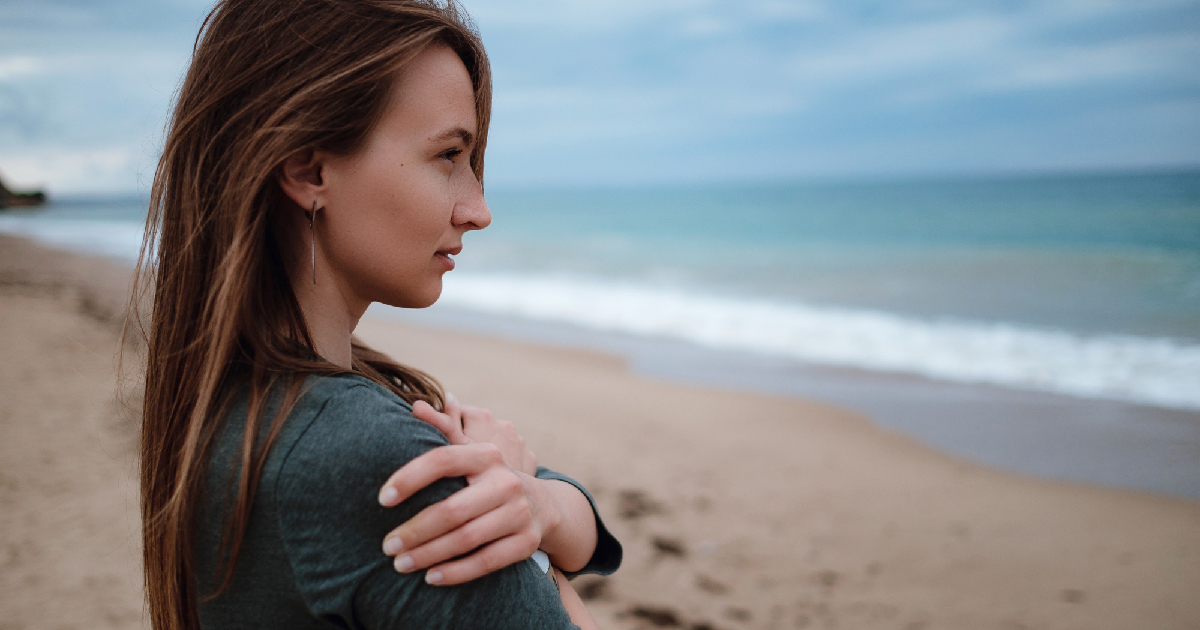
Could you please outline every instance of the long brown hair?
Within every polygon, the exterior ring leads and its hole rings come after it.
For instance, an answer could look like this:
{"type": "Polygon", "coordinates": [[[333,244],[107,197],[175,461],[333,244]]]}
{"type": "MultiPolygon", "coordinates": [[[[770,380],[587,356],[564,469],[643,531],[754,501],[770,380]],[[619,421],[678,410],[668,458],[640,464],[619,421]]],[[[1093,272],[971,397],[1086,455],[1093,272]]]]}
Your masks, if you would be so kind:
{"type": "MultiPolygon", "coordinates": [[[[318,358],[286,271],[287,252],[272,229],[270,215],[291,201],[281,193],[274,174],[289,156],[314,148],[347,156],[358,149],[382,113],[393,79],[401,67],[433,42],[450,46],[464,62],[474,85],[479,129],[470,165],[481,182],[491,100],[491,77],[487,59],[475,30],[453,0],[221,0],[205,19],[197,38],[191,65],[179,91],[152,186],[147,228],[133,296],[134,326],[147,337],[147,360],[141,448],[141,501],[146,589],[151,623],[155,630],[198,629],[198,601],[229,586],[259,479],[271,444],[300,394],[304,376],[347,372],[318,358]],[[193,519],[203,487],[210,444],[224,416],[232,390],[249,384],[249,402],[233,496],[228,506],[218,563],[218,585],[198,585],[193,574],[193,519]],[[267,398],[277,391],[286,391],[278,413],[266,420],[267,398]],[[148,334],[136,307],[153,292],[148,334]]],[[[352,369],[410,401],[425,400],[441,409],[442,388],[430,377],[355,342],[352,369]]]]}

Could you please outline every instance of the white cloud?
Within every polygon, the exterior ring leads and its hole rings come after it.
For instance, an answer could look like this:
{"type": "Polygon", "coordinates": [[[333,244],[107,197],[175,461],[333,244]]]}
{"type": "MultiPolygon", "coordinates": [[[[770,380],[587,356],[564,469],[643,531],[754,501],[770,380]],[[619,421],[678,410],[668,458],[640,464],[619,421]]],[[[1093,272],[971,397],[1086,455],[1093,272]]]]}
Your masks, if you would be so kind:
{"type": "Polygon", "coordinates": [[[829,17],[830,13],[827,7],[817,1],[789,0],[766,0],[749,4],[747,8],[750,14],[760,19],[776,21],[795,21],[812,22],[829,17]]]}
{"type": "Polygon", "coordinates": [[[685,35],[691,37],[704,37],[719,34],[731,30],[732,25],[727,21],[711,16],[694,16],[683,21],[679,28],[680,32],[685,35]]]}
{"type": "Polygon", "coordinates": [[[43,69],[44,65],[41,59],[32,56],[20,55],[6,56],[0,58],[0,81],[8,80],[26,75],[36,74],[43,69]]]}
{"type": "Polygon", "coordinates": [[[1073,21],[1077,21],[1084,18],[1105,17],[1120,13],[1143,13],[1149,10],[1178,8],[1195,9],[1195,0],[1055,0],[1050,2],[1043,2],[1034,5],[1034,11],[1040,12],[1073,21]]]}
{"type": "Polygon", "coordinates": [[[6,182],[14,189],[43,188],[49,194],[107,192],[132,192],[137,190],[142,152],[129,146],[113,145],[100,147],[84,148],[65,146],[28,147],[17,150],[7,149],[0,152],[0,165],[6,182]]]}
{"type": "Polygon", "coordinates": [[[1047,46],[1040,51],[1028,52],[1011,61],[1003,70],[981,80],[979,86],[996,90],[1053,85],[1075,84],[1117,77],[1146,76],[1164,71],[1183,70],[1200,60],[1200,38],[1191,35],[1145,37],[1086,45],[1067,46],[1059,45],[1047,46]]]}
{"type": "Polygon", "coordinates": [[[894,75],[954,64],[963,64],[979,58],[1013,36],[1016,28],[1009,20],[993,16],[970,16],[925,23],[893,25],[861,30],[852,37],[839,41],[836,47],[824,50],[803,49],[795,52],[788,68],[792,77],[806,81],[817,80],[847,83],[873,80],[883,74],[894,75]]]}

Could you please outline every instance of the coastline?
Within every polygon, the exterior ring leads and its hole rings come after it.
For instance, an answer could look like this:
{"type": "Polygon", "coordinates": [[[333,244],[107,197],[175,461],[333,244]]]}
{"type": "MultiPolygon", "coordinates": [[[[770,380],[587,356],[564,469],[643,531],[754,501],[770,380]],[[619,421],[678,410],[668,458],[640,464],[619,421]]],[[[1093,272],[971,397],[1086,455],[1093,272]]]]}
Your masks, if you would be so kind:
{"type": "MultiPolygon", "coordinates": [[[[788,397],[683,383],[629,371],[626,361],[611,355],[369,317],[360,324],[359,336],[396,358],[431,372],[462,400],[487,407],[515,422],[542,463],[574,475],[594,492],[609,525],[626,546],[626,564],[615,577],[578,582],[604,628],[682,627],[739,628],[819,627],[902,628],[1189,628],[1200,624],[1200,605],[1193,592],[1200,579],[1200,503],[1038,479],[991,470],[930,449],[840,407],[788,397]]],[[[7,367],[0,394],[4,435],[0,529],[8,556],[0,585],[0,615],[21,627],[62,624],[139,628],[141,605],[136,553],[137,518],[131,444],[135,431],[114,405],[116,323],[128,284],[128,269],[114,263],[43,248],[17,238],[0,235],[0,310],[7,367]],[[73,375],[73,396],[62,396],[62,373],[73,375]],[[54,606],[64,598],[77,606],[54,606]]]]}
{"type": "Polygon", "coordinates": [[[693,385],[710,386],[817,401],[861,413],[885,429],[905,434],[936,450],[1013,473],[1200,500],[1200,411],[1160,407],[1117,400],[1092,398],[984,384],[950,382],[914,375],[822,366],[791,359],[705,347],[661,337],[641,337],[562,324],[477,313],[439,305],[416,311],[373,305],[368,315],[447,331],[472,332],[517,341],[594,351],[622,357],[637,374],[693,385]]]}

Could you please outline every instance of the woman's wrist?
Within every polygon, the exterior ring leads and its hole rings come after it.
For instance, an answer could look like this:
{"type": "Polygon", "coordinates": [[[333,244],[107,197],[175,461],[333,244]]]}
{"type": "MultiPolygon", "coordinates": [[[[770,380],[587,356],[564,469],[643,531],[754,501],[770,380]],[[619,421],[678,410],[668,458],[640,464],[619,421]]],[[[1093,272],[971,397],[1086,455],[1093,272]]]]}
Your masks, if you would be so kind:
{"type": "Polygon", "coordinates": [[[590,503],[580,490],[569,483],[554,479],[535,479],[539,505],[535,513],[542,531],[542,539],[539,548],[547,554],[554,565],[568,572],[578,571],[584,567],[591,558],[596,548],[598,537],[593,510],[590,503]]]}

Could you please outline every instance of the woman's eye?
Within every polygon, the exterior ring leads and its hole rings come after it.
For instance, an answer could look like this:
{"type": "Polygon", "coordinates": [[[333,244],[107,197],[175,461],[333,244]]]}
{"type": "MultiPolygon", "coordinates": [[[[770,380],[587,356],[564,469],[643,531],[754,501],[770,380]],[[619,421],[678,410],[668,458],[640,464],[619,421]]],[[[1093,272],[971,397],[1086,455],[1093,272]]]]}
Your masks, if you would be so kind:
{"type": "Polygon", "coordinates": [[[463,149],[459,149],[451,149],[444,152],[439,156],[452,162],[463,153],[463,149]]]}

